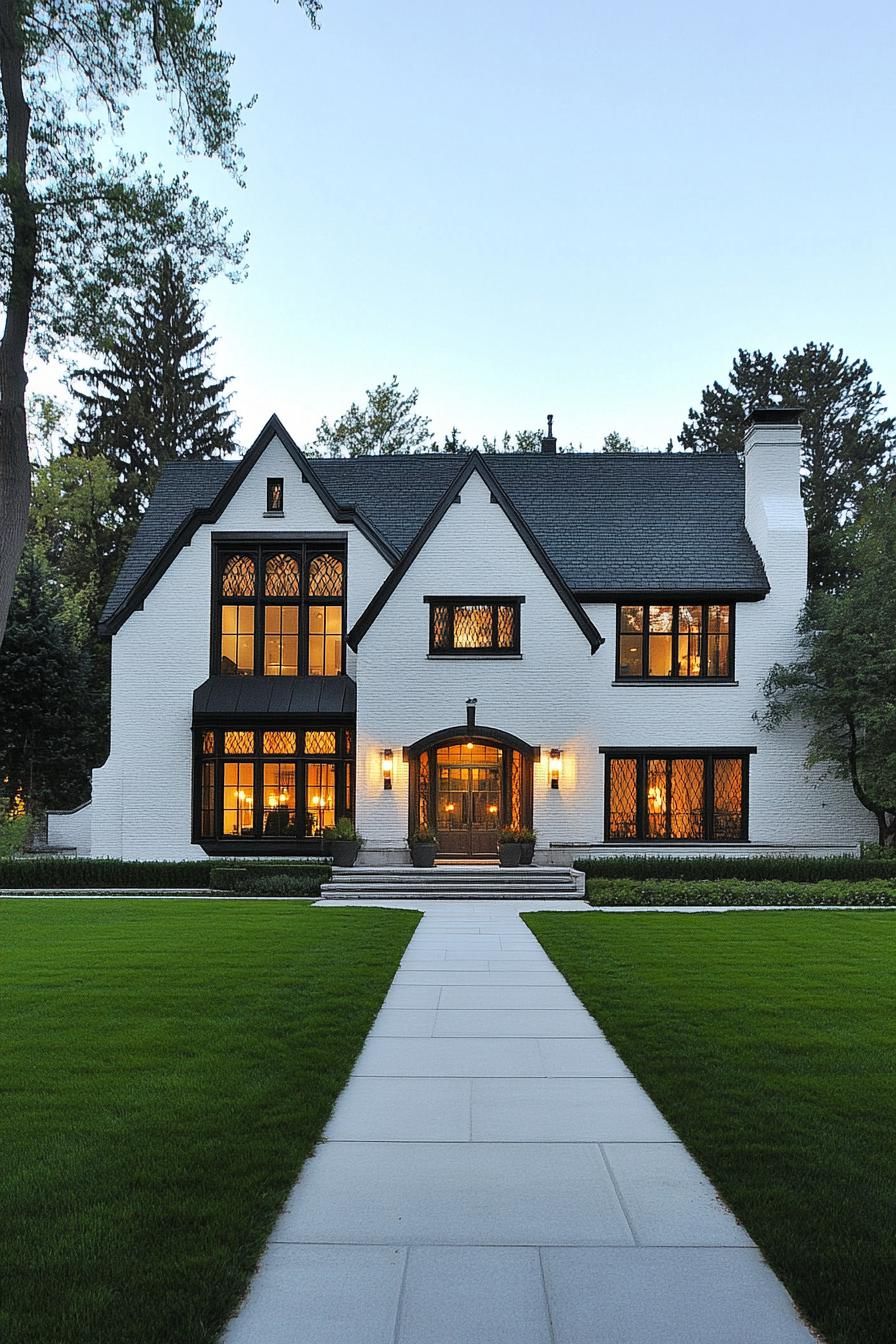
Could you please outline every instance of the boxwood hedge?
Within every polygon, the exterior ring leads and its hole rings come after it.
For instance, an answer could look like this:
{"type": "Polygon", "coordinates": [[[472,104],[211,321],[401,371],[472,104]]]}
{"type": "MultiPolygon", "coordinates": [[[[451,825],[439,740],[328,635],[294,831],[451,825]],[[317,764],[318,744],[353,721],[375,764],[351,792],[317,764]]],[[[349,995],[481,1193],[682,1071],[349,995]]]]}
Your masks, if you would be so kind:
{"type": "Polygon", "coordinates": [[[891,880],[884,879],[855,881],[829,880],[808,884],[804,881],[753,881],[734,878],[713,881],[660,879],[641,880],[634,878],[591,878],[586,881],[586,898],[592,905],[603,906],[863,906],[896,907],[896,877],[891,880]]]}
{"type": "Polygon", "coordinates": [[[803,883],[827,880],[856,880],[886,877],[891,870],[896,877],[896,850],[883,850],[876,846],[866,848],[861,857],[845,856],[824,857],[782,856],[766,856],[727,858],[719,856],[676,857],[617,856],[602,858],[579,858],[572,864],[589,878],[680,879],[706,880],[739,878],[803,883]]]}

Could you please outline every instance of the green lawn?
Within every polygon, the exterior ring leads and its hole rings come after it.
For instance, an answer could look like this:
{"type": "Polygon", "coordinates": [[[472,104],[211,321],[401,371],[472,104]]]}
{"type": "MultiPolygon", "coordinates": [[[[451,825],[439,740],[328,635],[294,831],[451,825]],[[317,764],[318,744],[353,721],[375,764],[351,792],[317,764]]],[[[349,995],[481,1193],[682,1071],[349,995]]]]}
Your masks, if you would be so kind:
{"type": "Polygon", "coordinates": [[[526,916],[527,923],[747,1228],[815,1327],[833,1344],[891,1344],[896,1332],[896,920],[887,912],[753,913],[714,915],[542,913],[526,916]]]}
{"type": "Polygon", "coordinates": [[[196,1344],[213,1341],[235,1307],[284,1198],[316,1141],[365,1037],[419,917],[413,912],[336,908],[322,911],[299,903],[106,900],[0,901],[2,929],[0,1170],[0,1337],[16,1344],[196,1344]]]}

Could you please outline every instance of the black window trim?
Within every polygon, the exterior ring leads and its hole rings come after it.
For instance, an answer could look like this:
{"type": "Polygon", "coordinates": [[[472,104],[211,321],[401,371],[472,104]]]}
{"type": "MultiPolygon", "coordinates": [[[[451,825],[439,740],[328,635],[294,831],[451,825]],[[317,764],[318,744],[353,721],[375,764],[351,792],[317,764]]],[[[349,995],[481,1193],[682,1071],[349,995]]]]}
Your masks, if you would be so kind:
{"type": "Polygon", "coordinates": [[[280,516],[284,513],[285,493],[285,482],[283,477],[268,477],[266,481],[266,514],[270,516],[280,516]],[[279,487],[280,495],[280,504],[278,508],[274,502],[274,495],[276,487],[279,487]]]}
{"type": "Polygon", "coordinates": [[[427,595],[422,599],[429,608],[428,624],[429,628],[428,652],[430,657],[460,658],[471,657],[476,658],[519,657],[521,652],[520,609],[525,600],[525,596],[498,596],[481,594],[476,596],[452,595],[427,595]],[[449,608],[449,625],[453,629],[453,610],[460,606],[491,606],[492,610],[493,643],[487,647],[468,648],[436,647],[434,640],[434,613],[437,605],[449,608]],[[498,647],[498,636],[497,632],[498,610],[502,606],[512,607],[514,614],[514,639],[511,647],[498,647]]]}
{"type": "Polygon", "coordinates": [[[296,769],[296,811],[305,789],[305,766],[310,763],[334,763],[336,800],[345,800],[347,766],[350,773],[350,808],[336,806],[334,815],[354,817],[357,783],[355,725],[333,716],[287,721],[279,715],[271,720],[255,718],[251,723],[229,722],[226,727],[196,726],[193,730],[193,770],[191,842],[211,855],[314,855],[326,852],[324,837],[265,837],[259,833],[264,809],[263,769],[265,763],[292,763],[296,769]],[[223,785],[225,760],[251,763],[253,768],[253,836],[224,837],[223,832],[223,785]],[[214,807],[215,835],[210,837],[202,835],[202,767],[210,762],[214,763],[214,807]],[[296,732],[298,749],[292,754],[264,755],[262,734],[279,731],[296,732]],[[304,733],[336,730],[337,750],[334,754],[307,753],[304,749],[304,733]],[[253,752],[242,754],[225,754],[224,733],[231,730],[253,731],[253,752]],[[203,751],[206,732],[215,733],[215,751],[210,757],[203,751]],[[346,734],[351,745],[346,749],[346,734]]]}
{"type": "Polygon", "coordinates": [[[730,595],[703,594],[697,597],[641,595],[619,599],[616,604],[616,624],[614,685],[666,685],[670,683],[704,685],[708,683],[721,685],[736,684],[735,653],[736,603],[730,595]],[[674,642],[677,638],[679,607],[684,606],[694,607],[699,605],[702,609],[700,651],[701,669],[707,668],[708,626],[708,609],[710,605],[727,606],[729,611],[728,647],[729,653],[729,668],[725,676],[710,676],[703,670],[696,676],[680,675],[676,669],[675,648],[674,642]],[[647,673],[649,652],[649,610],[651,606],[672,606],[673,670],[671,676],[651,676],[647,673]],[[642,610],[642,645],[641,674],[637,676],[628,675],[621,669],[620,646],[622,637],[621,618],[622,607],[640,606],[642,610]]]}
{"type": "Polygon", "coordinates": [[[749,758],[757,752],[756,746],[740,747],[707,746],[694,748],[664,747],[601,747],[598,752],[605,757],[603,843],[615,845],[666,845],[677,846],[711,844],[749,844],[749,758]],[[706,835],[701,838],[652,837],[647,835],[646,818],[646,764],[647,760],[700,759],[704,760],[704,811],[706,835]],[[728,837],[714,838],[714,809],[709,805],[713,797],[714,762],[719,759],[739,759],[742,765],[741,818],[741,835],[735,839],[728,837]],[[636,759],[636,837],[613,837],[610,832],[610,782],[611,762],[618,759],[636,759]]]}
{"type": "Polygon", "coordinates": [[[338,672],[328,676],[346,675],[346,639],[348,576],[348,551],[346,534],[214,534],[212,538],[210,645],[209,675],[241,675],[264,676],[264,610],[266,605],[298,605],[299,611],[298,677],[308,677],[308,607],[316,605],[338,605],[342,607],[341,665],[338,672]],[[255,613],[253,671],[248,674],[224,674],[221,668],[221,607],[226,604],[253,606],[255,613]],[[294,600],[264,596],[264,561],[274,555],[300,552],[300,594],[294,600]],[[311,597],[306,590],[310,562],[316,554],[337,554],[343,565],[342,597],[311,597]],[[222,598],[221,590],[224,567],[228,558],[236,554],[253,554],[256,570],[254,597],[222,598]]]}

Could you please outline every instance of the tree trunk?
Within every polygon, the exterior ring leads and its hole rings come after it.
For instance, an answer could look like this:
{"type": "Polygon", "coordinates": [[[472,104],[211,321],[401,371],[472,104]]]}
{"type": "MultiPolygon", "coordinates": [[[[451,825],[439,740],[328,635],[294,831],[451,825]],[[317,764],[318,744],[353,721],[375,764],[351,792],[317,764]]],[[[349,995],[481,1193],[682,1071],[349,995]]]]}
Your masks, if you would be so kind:
{"type": "Polygon", "coordinates": [[[879,831],[879,842],[882,847],[891,848],[896,848],[896,812],[889,814],[882,809],[877,815],[879,831]]]}
{"type": "Polygon", "coordinates": [[[5,324],[0,345],[0,645],[4,635],[18,565],[26,535],[30,497],[30,475],[25,406],[26,389],[25,354],[31,310],[37,251],[37,216],[27,183],[27,162],[30,110],[24,96],[22,73],[23,49],[18,5],[15,0],[0,0],[0,81],[7,119],[5,162],[7,204],[12,222],[12,258],[5,324]]]}

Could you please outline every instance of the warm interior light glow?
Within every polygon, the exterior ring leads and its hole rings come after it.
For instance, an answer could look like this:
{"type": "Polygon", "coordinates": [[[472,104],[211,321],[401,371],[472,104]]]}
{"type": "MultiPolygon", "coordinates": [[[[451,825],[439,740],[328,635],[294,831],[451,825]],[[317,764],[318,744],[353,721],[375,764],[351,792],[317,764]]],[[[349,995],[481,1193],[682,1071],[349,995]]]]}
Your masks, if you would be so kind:
{"type": "Polygon", "coordinates": [[[649,812],[657,813],[665,810],[665,789],[659,785],[653,785],[647,791],[647,800],[649,812]]]}
{"type": "Polygon", "coordinates": [[[382,768],[383,786],[384,790],[391,790],[392,786],[393,753],[391,748],[386,748],[381,752],[382,762],[382,768]]]}
{"type": "Polygon", "coordinates": [[[497,805],[490,805],[488,809],[490,814],[497,814],[498,810],[497,805]]]}
{"type": "Polygon", "coordinates": [[[557,748],[550,749],[549,766],[549,771],[550,787],[553,789],[559,789],[559,782],[562,769],[562,751],[557,748]]]}
{"type": "MultiPolygon", "coordinates": [[[[272,809],[276,807],[278,800],[276,794],[270,794],[268,797],[268,807],[272,809]]],[[[280,796],[281,802],[284,798],[284,795],[282,793],[280,796]]]]}
{"type": "Polygon", "coordinates": [[[466,746],[467,750],[473,750],[475,744],[471,741],[467,741],[466,746]]]}

